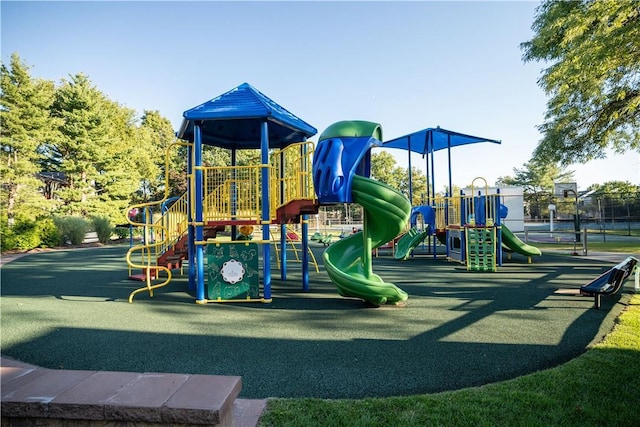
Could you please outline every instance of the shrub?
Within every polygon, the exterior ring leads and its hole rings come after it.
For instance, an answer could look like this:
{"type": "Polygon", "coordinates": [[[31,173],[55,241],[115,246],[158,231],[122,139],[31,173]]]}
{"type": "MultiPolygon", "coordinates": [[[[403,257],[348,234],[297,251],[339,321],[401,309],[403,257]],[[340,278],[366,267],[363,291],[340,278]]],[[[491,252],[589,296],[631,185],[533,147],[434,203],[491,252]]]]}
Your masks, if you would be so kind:
{"type": "Polygon", "coordinates": [[[51,218],[39,218],[37,222],[38,229],[38,233],[40,236],[40,248],[52,248],[61,244],[60,232],[51,218]]]}
{"type": "Polygon", "coordinates": [[[114,235],[115,233],[118,238],[119,239],[124,239],[129,238],[130,232],[128,227],[116,227],[114,230],[114,235]]]}
{"type": "Polygon", "coordinates": [[[84,240],[86,232],[89,230],[89,224],[85,219],[78,217],[67,216],[65,217],[58,217],[54,218],[54,222],[59,231],[63,243],[71,245],[80,245],[84,240]]]}
{"type": "Polygon", "coordinates": [[[13,238],[12,241],[12,247],[8,249],[30,250],[40,246],[41,243],[40,232],[37,221],[28,219],[18,219],[12,229],[13,238]]]}
{"type": "Polygon", "coordinates": [[[13,248],[13,234],[12,230],[8,225],[8,217],[5,212],[0,212],[0,247],[1,251],[9,250],[13,248]]]}
{"type": "Polygon", "coordinates": [[[99,243],[105,244],[109,242],[114,228],[111,224],[109,219],[105,217],[93,217],[92,220],[94,230],[97,235],[99,243]]]}
{"type": "Polygon", "coordinates": [[[54,222],[52,218],[42,218],[38,220],[38,225],[39,233],[41,241],[40,246],[43,247],[54,247],[63,244],[60,233],[54,222]]]}

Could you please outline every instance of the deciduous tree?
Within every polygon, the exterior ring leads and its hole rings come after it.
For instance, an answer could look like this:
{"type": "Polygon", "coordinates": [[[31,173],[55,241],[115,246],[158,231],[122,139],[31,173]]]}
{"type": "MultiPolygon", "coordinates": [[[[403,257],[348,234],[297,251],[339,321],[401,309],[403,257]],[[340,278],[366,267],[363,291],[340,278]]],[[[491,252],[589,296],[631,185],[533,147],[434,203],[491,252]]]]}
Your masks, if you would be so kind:
{"type": "Polygon", "coordinates": [[[532,216],[544,216],[548,205],[552,200],[553,191],[555,182],[568,182],[572,180],[573,175],[573,171],[566,171],[564,167],[548,163],[538,162],[531,160],[525,163],[521,169],[517,168],[513,168],[514,176],[499,177],[495,185],[510,185],[523,187],[524,198],[528,205],[532,216]]]}
{"type": "Polygon", "coordinates": [[[559,161],[566,165],[604,157],[608,147],[620,153],[628,151],[640,151],[640,3],[633,1],[603,0],[560,1],[556,0],[546,0],[538,7],[532,28],[536,34],[532,39],[521,44],[524,61],[544,61],[549,65],[543,71],[538,83],[550,97],[544,122],[539,128],[544,135],[535,151],[534,156],[543,161],[559,161]]]}

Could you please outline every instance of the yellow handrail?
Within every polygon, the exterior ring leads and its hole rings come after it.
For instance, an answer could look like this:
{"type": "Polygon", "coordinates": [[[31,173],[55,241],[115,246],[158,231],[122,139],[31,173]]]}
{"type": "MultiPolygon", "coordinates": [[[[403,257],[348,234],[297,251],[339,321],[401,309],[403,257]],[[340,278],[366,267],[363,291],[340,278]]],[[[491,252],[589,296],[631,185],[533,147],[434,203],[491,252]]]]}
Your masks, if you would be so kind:
{"type": "Polygon", "coordinates": [[[137,294],[144,291],[148,291],[151,297],[153,297],[153,291],[170,283],[172,275],[171,270],[166,267],[157,264],[157,257],[161,250],[166,244],[169,238],[167,227],[161,223],[153,223],[153,219],[145,217],[145,223],[137,222],[127,214],[133,209],[138,209],[143,211],[148,208],[152,216],[154,207],[158,207],[169,198],[169,181],[168,177],[169,169],[169,152],[175,146],[187,146],[191,145],[180,140],[169,145],[166,150],[165,157],[165,190],[164,197],[157,201],[142,203],[131,206],[127,212],[126,218],[128,223],[133,226],[142,227],[148,227],[154,235],[159,237],[159,240],[155,242],[149,242],[145,239],[144,243],[131,247],[126,254],[126,259],[129,269],[141,269],[145,275],[145,286],[135,290],[129,295],[129,303],[133,303],[133,297],[137,294]],[[159,278],[161,272],[166,272],[167,276],[162,282],[155,284],[152,281],[159,278]],[[134,254],[140,253],[140,262],[133,262],[134,254]]]}

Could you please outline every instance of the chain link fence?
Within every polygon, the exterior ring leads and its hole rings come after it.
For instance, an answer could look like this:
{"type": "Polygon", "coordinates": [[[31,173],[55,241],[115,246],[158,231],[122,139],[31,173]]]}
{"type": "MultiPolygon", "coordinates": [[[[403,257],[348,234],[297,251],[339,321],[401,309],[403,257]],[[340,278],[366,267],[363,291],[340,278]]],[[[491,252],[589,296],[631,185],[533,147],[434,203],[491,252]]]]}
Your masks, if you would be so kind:
{"type": "Polygon", "coordinates": [[[586,227],[591,230],[609,231],[632,236],[633,230],[640,230],[640,192],[630,192],[628,193],[597,193],[584,197],[561,197],[551,194],[539,194],[525,196],[525,216],[528,222],[549,222],[550,216],[549,205],[555,205],[555,219],[558,229],[574,229],[576,220],[576,212],[579,216],[580,227],[586,227]]]}

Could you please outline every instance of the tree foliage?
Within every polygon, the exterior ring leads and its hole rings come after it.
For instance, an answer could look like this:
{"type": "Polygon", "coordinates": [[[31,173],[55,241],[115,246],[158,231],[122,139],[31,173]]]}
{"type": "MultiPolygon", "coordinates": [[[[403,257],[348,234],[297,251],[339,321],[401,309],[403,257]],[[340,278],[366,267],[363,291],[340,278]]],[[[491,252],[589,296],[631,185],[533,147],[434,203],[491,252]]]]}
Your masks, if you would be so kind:
{"type": "Polygon", "coordinates": [[[37,79],[32,79],[29,73],[29,68],[17,54],[13,54],[9,66],[2,64],[0,68],[0,86],[2,93],[0,97],[0,145],[2,149],[0,153],[0,186],[1,190],[0,206],[7,215],[7,220],[13,222],[16,216],[32,217],[44,214],[51,210],[52,204],[40,196],[39,189],[42,183],[35,177],[40,170],[41,155],[43,144],[52,139],[56,122],[50,115],[49,109],[55,89],[53,82],[37,79]]]}
{"type": "Polygon", "coordinates": [[[399,183],[395,181],[393,174],[394,171],[397,167],[395,159],[391,154],[385,151],[373,152],[371,158],[371,177],[379,181],[395,187],[395,188],[399,188],[399,183]]]}
{"type": "MultiPolygon", "coordinates": [[[[26,225],[30,221],[43,222],[42,216],[57,217],[68,215],[85,218],[100,217],[111,223],[122,223],[128,206],[144,197],[151,198],[164,191],[165,148],[176,139],[170,122],[156,111],[145,111],[141,120],[136,119],[135,112],[111,100],[93,85],[87,76],[80,73],[63,80],[57,86],[53,81],[31,78],[29,67],[14,53],[9,64],[0,64],[0,118],[2,122],[0,129],[0,205],[3,237],[17,234],[6,226],[26,225]],[[55,177],[56,186],[50,186],[51,177],[55,177]],[[151,189],[145,195],[143,188],[151,189]]],[[[185,164],[186,155],[169,164],[169,168],[185,164]]],[[[175,179],[187,180],[183,175],[175,179]]]]}
{"type": "Polygon", "coordinates": [[[131,195],[139,187],[140,177],[140,143],[136,139],[136,131],[134,123],[134,112],[110,100],[91,83],[88,77],[82,74],[78,74],[64,81],[56,91],[51,110],[52,116],[61,120],[58,127],[59,137],[47,148],[49,169],[64,173],[66,177],[68,185],[57,193],[62,202],[60,213],[68,215],[93,216],[106,216],[116,221],[123,216],[123,212],[129,204],[131,195]]]}
{"type": "Polygon", "coordinates": [[[538,7],[532,28],[536,35],[530,40],[521,44],[524,61],[546,61],[549,65],[543,72],[538,83],[550,97],[544,122],[539,128],[544,135],[533,155],[541,161],[561,162],[566,165],[605,157],[606,149],[610,148],[619,153],[630,151],[640,151],[640,3],[632,1],[604,0],[559,1],[546,0],[538,7]]]}
{"type": "MultiPolygon", "coordinates": [[[[385,151],[380,151],[371,155],[371,177],[394,188],[402,192],[408,199],[410,195],[409,184],[409,169],[397,166],[395,159],[391,154],[385,151]]],[[[418,168],[412,167],[411,178],[411,192],[413,196],[412,204],[417,205],[423,203],[427,195],[427,180],[425,175],[418,168]]]]}
{"type": "Polygon", "coordinates": [[[181,195],[186,189],[186,149],[175,148],[167,152],[168,148],[177,140],[170,121],[157,111],[146,110],[143,114],[138,132],[137,141],[135,149],[138,169],[142,180],[141,190],[137,193],[139,202],[147,199],[158,200],[164,197],[165,189],[165,174],[169,172],[169,196],[181,195]],[[171,191],[176,187],[180,188],[178,192],[171,191]]]}
{"type": "Polygon", "coordinates": [[[548,205],[552,200],[555,182],[570,182],[573,178],[573,171],[566,171],[564,167],[555,164],[538,162],[531,160],[524,164],[522,168],[513,168],[514,176],[501,177],[497,180],[496,185],[510,185],[523,187],[524,200],[529,205],[530,215],[535,216],[542,216],[546,214],[546,210],[548,205]]]}

